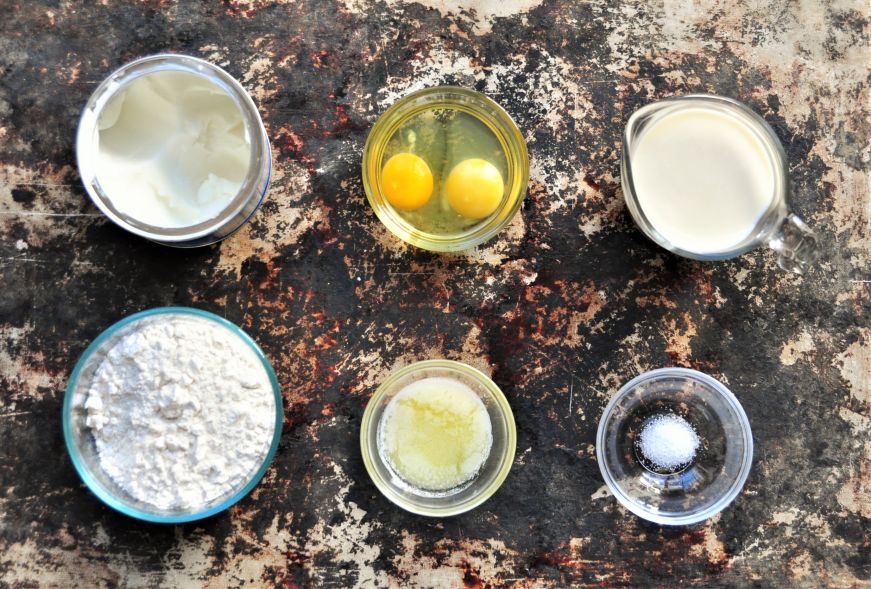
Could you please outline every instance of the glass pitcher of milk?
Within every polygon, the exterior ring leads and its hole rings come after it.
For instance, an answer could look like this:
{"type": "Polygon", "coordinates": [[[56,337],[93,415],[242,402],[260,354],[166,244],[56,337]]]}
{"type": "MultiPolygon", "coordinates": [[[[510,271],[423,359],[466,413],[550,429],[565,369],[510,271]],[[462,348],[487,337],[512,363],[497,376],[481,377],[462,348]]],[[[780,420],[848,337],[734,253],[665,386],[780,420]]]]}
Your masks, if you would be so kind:
{"type": "Polygon", "coordinates": [[[691,95],[655,102],[636,111],[626,125],[622,154],[621,181],[627,205],[636,223],[649,238],[670,251],[693,259],[720,260],[737,256],[764,243],[778,252],[780,267],[800,273],[818,257],[817,239],[801,219],[789,211],[787,200],[789,185],[784,150],[773,130],[759,115],[737,101],[713,95],[691,95]]]}

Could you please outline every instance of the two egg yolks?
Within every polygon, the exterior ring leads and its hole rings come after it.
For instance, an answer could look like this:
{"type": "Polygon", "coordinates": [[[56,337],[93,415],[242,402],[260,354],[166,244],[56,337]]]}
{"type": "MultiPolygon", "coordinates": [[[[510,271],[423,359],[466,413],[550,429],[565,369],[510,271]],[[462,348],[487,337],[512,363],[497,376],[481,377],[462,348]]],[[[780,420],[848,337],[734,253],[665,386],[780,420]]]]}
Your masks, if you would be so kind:
{"type": "MultiPolygon", "coordinates": [[[[470,219],[480,219],[488,216],[494,212],[501,202],[504,190],[504,183],[500,172],[494,165],[483,159],[473,158],[462,161],[453,168],[448,176],[445,186],[445,194],[450,205],[459,214],[470,219]]],[[[432,195],[434,183],[432,172],[426,162],[420,157],[410,153],[399,153],[388,160],[382,169],[381,180],[384,195],[390,204],[396,208],[407,211],[418,209],[427,203],[432,195]]]]}

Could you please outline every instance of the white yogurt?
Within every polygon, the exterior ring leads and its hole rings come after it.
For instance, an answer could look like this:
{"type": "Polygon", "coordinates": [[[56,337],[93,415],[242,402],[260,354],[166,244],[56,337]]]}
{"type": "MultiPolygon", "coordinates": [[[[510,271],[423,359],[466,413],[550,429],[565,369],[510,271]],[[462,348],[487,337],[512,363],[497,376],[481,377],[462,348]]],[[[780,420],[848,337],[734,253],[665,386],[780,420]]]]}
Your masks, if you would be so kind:
{"type": "Polygon", "coordinates": [[[775,168],[766,146],[749,125],[736,116],[701,106],[674,111],[653,119],[643,131],[632,149],[630,157],[633,183],[638,202],[648,220],[661,235],[678,249],[700,254],[722,253],[734,249],[751,234],[775,197],[775,168]]]}
{"type": "Polygon", "coordinates": [[[98,125],[97,178],[104,192],[117,210],[143,223],[162,228],[189,227],[216,217],[236,196],[248,172],[251,156],[251,147],[242,111],[222,88],[205,77],[182,71],[160,71],[141,76],[112,98],[101,114],[98,125]]]}

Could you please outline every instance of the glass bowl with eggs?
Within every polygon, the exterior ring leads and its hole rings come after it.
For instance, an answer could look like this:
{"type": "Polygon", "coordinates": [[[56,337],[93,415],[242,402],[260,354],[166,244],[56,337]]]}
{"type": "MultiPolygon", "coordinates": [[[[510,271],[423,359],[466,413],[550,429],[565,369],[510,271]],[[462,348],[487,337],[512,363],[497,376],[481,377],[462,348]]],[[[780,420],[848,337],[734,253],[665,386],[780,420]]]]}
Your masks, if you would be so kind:
{"type": "Polygon", "coordinates": [[[442,86],[417,91],[399,100],[380,116],[367,139],[363,154],[363,182],[367,197],[376,215],[391,232],[408,243],[429,251],[448,252],[470,249],[490,239],[509,223],[520,207],[527,188],[529,176],[529,163],[525,140],[513,120],[497,103],[480,93],[460,87],[442,86]]]}
{"type": "Polygon", "coordinates": [[[367,405],[361,427],[360,443],[364,464],[376,487],[392,502],[406,510],[421,515],[441,517],[459,514],[479,506],[496,492],[510,472],[516,448],[516,432],[513,414],[506,398],[497,385],[482,372],[463,363],[449,360],[427,360],[407,366],[392,373],[378,388],[367,405]]]}

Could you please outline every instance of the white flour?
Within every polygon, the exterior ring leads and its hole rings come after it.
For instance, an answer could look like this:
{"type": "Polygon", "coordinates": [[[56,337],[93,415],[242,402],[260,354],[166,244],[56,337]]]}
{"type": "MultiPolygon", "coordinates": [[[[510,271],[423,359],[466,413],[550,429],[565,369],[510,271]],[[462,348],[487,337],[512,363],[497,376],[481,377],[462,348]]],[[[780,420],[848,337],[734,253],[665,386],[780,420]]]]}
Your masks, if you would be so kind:
{"type": "Polygon", "coordinates": [[[203,507],[240,489],[248,482],[268,452],[275,429],[275,401],[268,375],[255,353],[231,331],[205,319],[181,315],[164,315],[148,320],[123,336],[111,349],[97,369],[86,398],[87,424],[92,430],[101,465],[108,476],[133,497],[161,509],[181,510],[203,507]]]}

